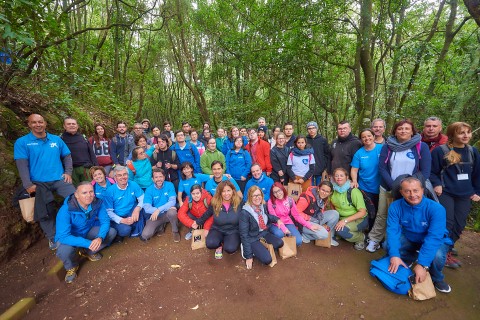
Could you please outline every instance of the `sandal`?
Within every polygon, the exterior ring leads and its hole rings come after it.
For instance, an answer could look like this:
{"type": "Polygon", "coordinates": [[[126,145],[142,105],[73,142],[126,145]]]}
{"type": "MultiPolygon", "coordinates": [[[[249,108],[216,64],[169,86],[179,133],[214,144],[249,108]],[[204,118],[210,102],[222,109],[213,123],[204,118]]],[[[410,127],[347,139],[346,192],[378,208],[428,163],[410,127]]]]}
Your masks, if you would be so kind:
{"type": "Polygon", "coordinates": [[[215,251],[215,259],[222,259],[223,257],[223,247],[222,246],[218,247],[215,251]]]}

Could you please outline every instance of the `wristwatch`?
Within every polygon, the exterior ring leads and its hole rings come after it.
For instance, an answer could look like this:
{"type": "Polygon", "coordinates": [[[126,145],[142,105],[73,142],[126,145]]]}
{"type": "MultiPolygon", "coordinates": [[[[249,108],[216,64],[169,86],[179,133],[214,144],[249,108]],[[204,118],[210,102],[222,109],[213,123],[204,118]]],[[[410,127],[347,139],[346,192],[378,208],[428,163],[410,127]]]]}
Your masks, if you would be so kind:
{"type": "Polygon", "coordinates": [[[346,219],[342,220],[345,222],[346,225],[348,222],[348,220],[346,219]]]}
{"type": "Polygon", "coordinates": [[[425,271],[429,272],[429,267],[427,266],[422,265],[418,264],[421,266],[425,269],[425,271]]]}

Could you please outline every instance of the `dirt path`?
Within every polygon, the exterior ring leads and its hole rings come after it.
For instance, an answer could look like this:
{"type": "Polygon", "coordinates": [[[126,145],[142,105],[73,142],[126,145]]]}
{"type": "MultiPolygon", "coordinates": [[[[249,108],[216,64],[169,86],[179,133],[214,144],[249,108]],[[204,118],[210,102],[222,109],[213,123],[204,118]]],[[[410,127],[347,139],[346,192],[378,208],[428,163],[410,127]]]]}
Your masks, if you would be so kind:
{"type": "Polygon", "coordinates": [[[45,278],[45,273],[56,261],[52,253],[46,249],[46,240],[41,242],[6,265],[0,266],[0,313],[23,296],[37,296],[37,305],[26,318],[31,319],[215,319],[453,319],[480,319],[480,274],[477,269],[480,262],[479,243],[480,235],[468,231],[457,245],[464,265],[460,270],[445,270],[446,280],[454,290],[448,295],[439,293],[435,299],[419,303],[411,300],[406,296],[398,296],[387,291],[369,275],[369,260],[379,257],[384,253],[357,252],[347,242],[341,242],[340,247],[329,249],[316,247],[312,244],[301,246],[297,257],[281,261],[272,269],[255,263],[253,270],[247,270],[239,253],[225,256],[222,260],[214,260],[212,251],[206,250],[190,251],[189,242],[172,243],[171,233],[167,233],[145,244],[136,239],[127,240],[125,244],[115,245],[104,251],[104,259],[97,263],[87,262],[82,264],[77,280],[71,285],[45,278]]]}

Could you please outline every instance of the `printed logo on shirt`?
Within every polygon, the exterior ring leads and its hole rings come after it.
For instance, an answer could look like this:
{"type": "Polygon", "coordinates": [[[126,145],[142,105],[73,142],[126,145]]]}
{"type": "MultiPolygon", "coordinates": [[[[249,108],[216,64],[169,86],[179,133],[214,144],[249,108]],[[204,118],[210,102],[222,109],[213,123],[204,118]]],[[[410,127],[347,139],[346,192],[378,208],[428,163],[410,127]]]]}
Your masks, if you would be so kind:
{"type": "Polygon", "coordinates": [[[36,146],[40,144],[36,142],[30,142],[32,143],[27,143],[27,146],[36,146]]]}
{"type": "Polygon", "coordinates": [[[131,192],[132,197],[134,194],[134,192],[131,192]]]}
{"type": "Polygon", "coordinates": [[[412,153],[411,151],[407,153],[406,156],[411,159],[414,159],[414,156],[413,151],[412,153]]]}
{"type": "Polygon", "coordinates": [[[305,165],[308,164],[308,159],[302,159],[302,163],[305,165]]]}
{"type": "Polygon", "coordinates": [[[50,147],[53,148],[58,148],[58,147],[57,143],[53,142],[51,144],[50,142],[50,147]]]}
{"type": "Polygon", "coordinates": [[[422,222],[421,223],[422,227],[428,227],[428,222],[424,222],[426,221],[422,222]]]}

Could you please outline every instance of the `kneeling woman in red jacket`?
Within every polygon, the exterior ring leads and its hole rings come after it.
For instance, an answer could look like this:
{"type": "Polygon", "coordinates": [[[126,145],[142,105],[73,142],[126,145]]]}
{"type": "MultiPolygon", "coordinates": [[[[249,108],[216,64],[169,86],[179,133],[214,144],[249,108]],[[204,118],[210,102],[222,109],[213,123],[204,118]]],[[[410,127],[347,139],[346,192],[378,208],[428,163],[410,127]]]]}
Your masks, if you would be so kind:
{"type": "MultiPolygon", "coordinates": [[[[183,203],[178,212],[178,218],[182,224],[191,229],[196,229],[199,227],[195,220],[201,217],[207,210],[211,202],[212,196],[198,184],[196,184],[191,187],[190,194],[183,203]]],[[[208,232],[213,222],[213,217],[207,219],[204,225],[203,224],[203,229],[208,232]]],[[[188,232],[185,236],[185,240],[190,240],[192,236],[192,232],[188,232]]]]}
{"type": "Polygon", "coordinates": [[[239,224],[242,247],[242,254],[246,261],[246,268],[251,270],[253,262],[253,255],[264,264],[267,265],[271,263],[272,258],[269,252],[260,241],[261,238],[265,239],[267,243],[272,244],[275,250],[283,246],[283,241],[268,230],[272,223],[277,223],[281,228],[283,225],[282,221],[277,217],[268,213],[267,208],[265,204],[263,192],[258,186],[252,186],[248,191],[247,201],[240,214],[240,220],[239,224]]]}
{"type": "Polygon", "coordinates": [[[213,222],[206,238],[206,246],[210,249],[216,249],[215,254],[215,259],[221,259],[223,256],[223,249],[228,253],[232,254],[238,249],[240,242],[239,230],[238,229],[239,214],[242,208],[242,200],[237,194],[234,185],[228,180],[219,183],[210,205],[207,211],[200,218],[196,220],[196,225],[203,225],[209,218],[213,216],[213,222]]]}

